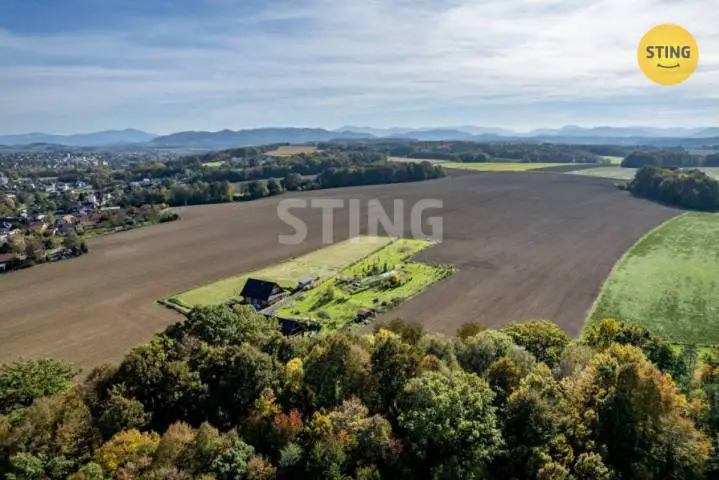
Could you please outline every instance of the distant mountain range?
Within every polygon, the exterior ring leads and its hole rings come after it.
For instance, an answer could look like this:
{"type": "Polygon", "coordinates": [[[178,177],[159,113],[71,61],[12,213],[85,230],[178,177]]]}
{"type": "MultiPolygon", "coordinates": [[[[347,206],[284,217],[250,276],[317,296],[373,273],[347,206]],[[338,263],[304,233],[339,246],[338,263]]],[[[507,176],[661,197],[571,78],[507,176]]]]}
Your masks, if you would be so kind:
{"type": "Polygon", "coordinates": [[[155,138],[150,142],[156,146],[169,147],[198,148],[226,148],[248,146],[253,146],[283,143],[300,144],[304,143],[329,141],[339,139],[356,139],[371,138],[375,137],[369,134],[352,132],[335,132],[322,129],[300,128],[263,128],[236,131],[224,130],[217,132],[203,132],[193,131],[176,133],[155,138]]]}
{"type": "Polygon", "coordinates": [[[540,129],[522,133],[499,128],[469,126],[411,129],[398,127],[383,129],[368,127],[345,126],[335,130],[312,128],[264,128],[240,130],[224,130],[216,132],[198,131],[181,132],[160,136],[134,129],[117,130],[71,135],[57,135],[42,133],[35,133],[16,135],[0,135],[0,145],[15,145],[48,144],[93,147],[128,146],[155,148],[176,148],[215,149],[285,143],[296,144],[342,140],[353,140],[410,139],[426,141],[531,141],[561,143],[678,146],[696,147],[719,144],[719,127],[680,128],[626,127],[612,127],[608,126],[588,128],[568,126],[557,129],[540,129]]]}
{"type": "Polygon", "coordinates": [[[84,146],[88,147],[146,143],[157,137],[157,135],[134,129],[127,129],[123,130],[110,130],[98,132],[82,134],[64,135],[58,135],[42,133],[33,133],[14,135],[0,135],[0,144],[5,145],[27,145],[40,143],[65,145],[70,146],[84,146]]]}

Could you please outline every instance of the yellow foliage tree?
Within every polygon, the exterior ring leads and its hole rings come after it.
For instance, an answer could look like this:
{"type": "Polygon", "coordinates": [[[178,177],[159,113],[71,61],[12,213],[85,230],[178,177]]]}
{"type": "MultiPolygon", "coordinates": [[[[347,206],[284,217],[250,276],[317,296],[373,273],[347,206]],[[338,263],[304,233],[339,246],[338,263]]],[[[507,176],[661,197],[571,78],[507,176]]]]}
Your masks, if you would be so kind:
{"type": "Polygon", "coordinates": [[[152,456],[157,448],[160,441],[159,435],[155,433],[151,433],[141,432],[135,429],[131,429],[117,433],[96,452],[95,460],[107,473],[114,473],[121,467],[131,462],[138,462],[144,458],[148,458],[152,456]]]}

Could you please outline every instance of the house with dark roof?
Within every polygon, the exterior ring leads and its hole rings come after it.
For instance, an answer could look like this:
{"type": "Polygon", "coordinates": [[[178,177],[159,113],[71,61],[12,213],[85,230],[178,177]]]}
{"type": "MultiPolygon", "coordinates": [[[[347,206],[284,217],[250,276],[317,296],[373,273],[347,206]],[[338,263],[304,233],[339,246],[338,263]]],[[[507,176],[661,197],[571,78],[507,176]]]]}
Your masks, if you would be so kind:
{"type": "Polygon", "coordinates": [[[0,253],[0,273],[9,270],[11,264],[17,260],[17,256],[12,253],[0,253]]]}
{"type": "Polygon", "coordinates": [[[260,307],[265,308],[279,301],[284,295],[284,291],[277,283],[253,278],[248,278],[240,294],[246,302],[260,307]]]}

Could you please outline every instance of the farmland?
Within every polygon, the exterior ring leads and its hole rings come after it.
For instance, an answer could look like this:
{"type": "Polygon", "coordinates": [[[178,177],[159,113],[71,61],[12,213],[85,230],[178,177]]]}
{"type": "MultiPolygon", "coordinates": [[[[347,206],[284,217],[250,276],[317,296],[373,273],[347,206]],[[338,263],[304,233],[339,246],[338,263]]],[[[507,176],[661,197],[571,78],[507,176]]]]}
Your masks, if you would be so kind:
{"type": "MultiPolygon", "coordinates": [[[[615,179],[620,180],[629,180],[633,179],[637,169],[633,168],[625,168],[617,166],[606,166],[604,167],[600,167],[584,169],[568,172],[567,173],[578,175],[590,176],[615,179]]],[[[719,179],[719,167],[703,167],[698,169],[715,179],[719,179]]]]}
{"type": "Polygon", "coordinates": [[[590,322],[606,318],[617,318],[623,321],[638,323],[678,343],[719,344],[719,244],[716,237],[719,226],[719,214],[691,213],[677,217],[649,234],[628,252],[615,268],[605,285],[593,311],[590,315],[590,322]]]}
{"type": "Polygon", "coordinates": [[[212,162],[206,162],[202,164],[203,167],[210,168],[218,168],[224,166],[226,162],[222,161],[214,161],[212,162]]]}
{"type": "Polygon", "coordinates": [[[281,146],[274,150],[265,153],[265,155],[275,157],[290,157],[295,155],[306,154],[310,154],[318,151],[317,147],[311,146],[281,146]]]}
{"type": "Polygon", "coordinates": [[[363,258],[375,251],[387,245],[392,240],[388,237],[378,237],[361,236],[329,246],[295,259],[291,259],[279,264],[241,275],[224,279],[181,293],[171,296],[162,302],[168,306],[178,306],[182,309],[188,309],[197,306],[225,303],[237,297],[247,278],[256,278],[275,282],[286,288],[292,287],[304,277],[327,278],[337,274],[342,268],[363,258]]]}
{"type": "Polygon", "coordinates": [[[336,276],[329,278],[299,298],[285,303],[275,312],[278,317],[319,323],[324,327],[339,328],[352,322],[360,312],[389,310],[394,306],[414,296],[451,273],[451,267],[435,266],[409,261],[409,258],[428,247],[433,246],[431,242],[413,239],[398,239],[380,250],[344,269],[336,276]],[[382,281],[373,282],[374,278],[382,281]]]}
{"type": "MultiPolygon", "coordinates": [[[[449,177],[428,182],[357,187],[291,194],[299,199],[379,200],[389,213],[396,198],[406,201],[404,236],[410,236],[410,211],[413,204],[428,197],[443,201],[443,208],[430,214],[443,218],[443,243],[416,253],[413,260],[430,265],[455,265],[457,272],[386,314],[419,322],[433,332],[454,333],[460,325],[471,321],[494,327],[513,321],[544,318],[558,322],[569,334],[577,334],[602,284],[618,259],[646,232],[679,213],[674,209],[630,197],[605,179],[570,175],[488,172],[483,173],[455,170],[449,177]]],[[[155,300],[248,272],[254,272],[322,248],[322,210],[309,208],[292,211],[308,225],[308,239],[296,245],[279,244],[276,235],[295,233],[277,217],[277,204],[288,196],[266,198],[252,202],[180,208],[181,221],[89,240],[90,254],[77,259],[15,272],[0,279],[0,363],[19,357],[51,356],[72,361],[86,367],[118,359],[127,349],[181,318],[178,313],[157,304],[155,300]]],[[[350,235],[347,202],[333,215],[334,243],[344,240],[350,235]]],[[[359,233],[369,233],[364,220],[359,233]]]]}
{"type": "Polygon", "coordinates": [[[602,158],[610,164],[613,165],[620,165],[624,159],[623,157],[613,156],[602,156],[602,158]]]}
{"type": "Polygon", "coordinates": [[[450,169],[458,169],[485,172],[523,172],[545,168],[558,167],[562,167],[568,165],[565,163],[529,163],[507,162],[494,162],[472,163],[450,162],[443,162],[442,167],[450,169]]]}
{"type": "Polygon", "coordinates": [[[400,163],[409,163],[424,162],[428,162],[434,164],[449,163],[448,161],[439,159],[423,159],[419,158],[399,157],[388,157],[388,161],[400,163]]]}

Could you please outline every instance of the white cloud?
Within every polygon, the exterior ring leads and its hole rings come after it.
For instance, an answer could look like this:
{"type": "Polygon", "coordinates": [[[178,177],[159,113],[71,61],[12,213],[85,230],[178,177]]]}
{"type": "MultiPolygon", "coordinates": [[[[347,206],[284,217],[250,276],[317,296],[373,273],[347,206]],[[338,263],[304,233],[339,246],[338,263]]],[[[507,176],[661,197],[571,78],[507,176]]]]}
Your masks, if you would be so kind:
{"type": "Polygon", "coordinates": [[[716,9],[716,0],[665,1],[661,0],[453,0],[300,0],[280,5],[270,2],[261,14],[169,19],[161,25],[140,24],[133,30],[111,30],[47,36],[28,36],[0,30],[0,130],[22,130],[135,126],[163,131],[181,128],[212,129],[270,124],[312,124],[330,126],[362,119],[374,124],[479,123],[525,128],[546,124],[589,123],[694,125],[716,121],[711,112],[719,105],[719,41],[712,12],[716,9]],[[658,23],[679,23],[696,35],[701,51],[700,68],[686,84],[669,88],[651,84],[636,67],[635,48],[642,34],[658,23]],[[72,109],[83,113],[68,126],[67,115],[72,109]]]}

